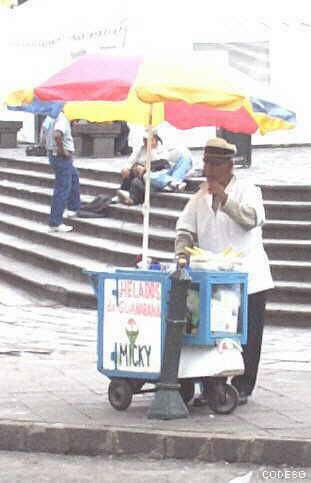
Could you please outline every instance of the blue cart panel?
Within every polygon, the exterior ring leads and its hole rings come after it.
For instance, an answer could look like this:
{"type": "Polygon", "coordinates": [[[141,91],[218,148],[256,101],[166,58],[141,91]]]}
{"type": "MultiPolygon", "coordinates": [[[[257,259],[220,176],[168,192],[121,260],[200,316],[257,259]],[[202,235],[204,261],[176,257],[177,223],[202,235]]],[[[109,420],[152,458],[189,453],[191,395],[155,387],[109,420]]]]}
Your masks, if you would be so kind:
{"type": "Polygon", "coordinates": [[[224,338],[232,338],[238,341],[242,344],[246,344],[247,338],[247,285],[248,277],[246,273],[236,272],[214,271],[202,271],[194,270],[189,272],[192,279],[192,283],[191,287],[188,291],[187,304],[188,309],[187,320],[186,335],[184,335],[184,345],[214,345],[217,340],[224,338]]]}
{"type": "MultiPolygon", "coordinates": [[[[98,361],[97,366],[99,371],[111,378],[115,377],[130,378],[154,381],[160,377],[170,286],[170,273],[154,270],[118,269],[112,272],[87,272],[91,279],[96,293],[98,306],[98,332],[97,343],[98,361]]],[[[186,331],[182,343],[187,346],[208,346],[215,345],[216,341],[223,338],[233,338],[244,344],[247,338],[247,275],[239,272],[196,271],[189,271],[193,282],[188,292],[187,303],[188,309],[186,331]]]]}
{"type": "Polygon", "coordinates": [[[165,315],[167,311],[167,296],[170,283],[169,274],[157,271],[125,270],[120,270],[113,272],[89,273],[93,282],[98,302],[98,335],[97,342],[98,362],[97,366],[99,371],[110,377],[127,377],[148,380],[158,380],[160,375],[165,333],[165,315]]]}

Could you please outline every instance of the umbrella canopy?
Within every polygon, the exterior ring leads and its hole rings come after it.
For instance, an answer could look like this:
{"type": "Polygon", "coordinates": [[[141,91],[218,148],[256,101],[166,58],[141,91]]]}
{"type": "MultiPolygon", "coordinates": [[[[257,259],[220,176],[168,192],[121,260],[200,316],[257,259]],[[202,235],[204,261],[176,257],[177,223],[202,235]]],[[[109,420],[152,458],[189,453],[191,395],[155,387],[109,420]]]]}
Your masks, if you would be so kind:
{"type": "Polygon", "coordinates": [[[33,90],[16,91],[7,97],[8,108],[17,107],[35,112],[40,108],[40,112],[44,111],[44,105],[51,109],[51,102],[60,101],[65,103],[65,113],[69,119],[85,119],[91,122],[102,122],[116,120],[124,120],[128,122],[148,125],[149,110],[147,104],[153,103],[153,126],[165,120],[180,129],[211,125],[224,128],[234,132],[254,133],[258,130],[263,134],[272,130],[293,128],[295,124],[295,117],[294,113],[282,107],[255,97],[249,97],[243,84],[232,69],[218,66],[199,55],[183,56],[151,56],[118,54],[84,55],[33,90]]]}
{"type": "Polygon", "coordinates": [[[55,113],[60,107],[60,103],[65,103],[64,110],[69,119],[84,119],[97,122],[121,120],[148,125],[148,137],[146,167],[147,172],[144,209],[143,248],[143,266],[147,268],[149,227],[150,193],[151,126],[165,120],[179,128],[213,125],[237,132],[252,133],[258,129],[263,133],[273,130],[293,127],[295,123],[294,113],[268,102],[248,97],[245,90],[241,89],[224,70],[194,54],[189,57],[183,56],[148,56],[117,54],[108,55],[85,55],[31,91],[20,91],[12,93],[7,100],[8,107],[40,112],[45,106],[49,114],[55,106],[55,113]]]}

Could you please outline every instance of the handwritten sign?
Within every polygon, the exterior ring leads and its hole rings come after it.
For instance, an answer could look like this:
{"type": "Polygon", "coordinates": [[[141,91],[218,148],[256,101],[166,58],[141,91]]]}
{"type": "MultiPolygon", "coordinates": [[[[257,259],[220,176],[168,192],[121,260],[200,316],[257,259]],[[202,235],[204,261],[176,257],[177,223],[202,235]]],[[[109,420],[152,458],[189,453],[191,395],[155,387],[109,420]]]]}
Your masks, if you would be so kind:
{"type": "Polygon", "coordinates": [[[119,280],[106,280],[104,291],[103,349],[103,367],[107,370],[113,370],[135,372],[160,372],[161,364],[161,286],[160,282],[124,279],[119,280]]]}

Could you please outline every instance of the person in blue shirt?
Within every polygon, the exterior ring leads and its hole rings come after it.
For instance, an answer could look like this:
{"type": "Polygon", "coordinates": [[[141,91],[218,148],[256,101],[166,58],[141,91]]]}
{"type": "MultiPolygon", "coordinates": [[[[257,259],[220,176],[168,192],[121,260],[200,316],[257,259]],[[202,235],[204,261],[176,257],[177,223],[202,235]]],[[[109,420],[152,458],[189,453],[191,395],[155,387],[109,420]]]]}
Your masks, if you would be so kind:
{"type": "Polygon", "coordinates": [[[43,128],[45,131],[46,144],[49,162],[54,172],[55,176],[54,188],[49,219],[49,232],[70,232],[74,227],[64,224],[63,220],[63,216],[71,217],[76,215],[80,208],[80,189],[79,174],[73,163],[74,145],[72,136],[70,123],[63,112],[60,112],[56,120],[48,116],[44,122],[43,128]]]}

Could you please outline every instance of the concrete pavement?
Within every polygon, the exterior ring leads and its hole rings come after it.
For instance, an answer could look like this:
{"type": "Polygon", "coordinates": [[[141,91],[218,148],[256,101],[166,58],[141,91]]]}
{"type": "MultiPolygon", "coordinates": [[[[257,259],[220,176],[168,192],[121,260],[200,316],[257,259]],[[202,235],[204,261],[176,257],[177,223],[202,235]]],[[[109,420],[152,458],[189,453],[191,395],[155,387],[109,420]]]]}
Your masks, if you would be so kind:
{"type": "Polygon", "coordinates": [[[0,385],[0,450],[44,451],[55,453],[141,455],[156,458],[176,458],[268,464],[311,465],[311,394],[309,384],[311,372],[311,332],[307,329],[267,327],[264,336],[263,353],[257,388],[248,405],[239,407],[229,416],[214,415],[207,407],[201,408],[190,407],[190,417],[184,420],[164,421],[148,420],[146,416],[153,394],[135,395],[129,409],[122,412],[115,411],[110,405],[107,398],[108,379],[96,371],[96,311],[73,309],[60,306],[48,307],[35,305],[23,295],[16,295],[15,303],[7,292],[6,305],[0,305],[0,323],[2,336],[0,342],[1,376],[0,385]]]}
{"type": "Polygon", "coordinates": [[[311,468],[301,468],[285,466],[275,467],[245,463],[230,464],[225,462],[210,463],[202,461],[168,459],[159,461],[141,457],[123,457],[111,455],[107,456],[102,455],[89,457],[78,455],[61,455],[42,453],[0,452],[0,483],[40,483],[44,482],[55,483],[146,483],[183,483],[187,481],[194,483],[210,482],[215,483],[263,483],[270,479],[286,479],[286,483],[296,483],[301,480],[308,483],[311,478],[311,468]]]}

